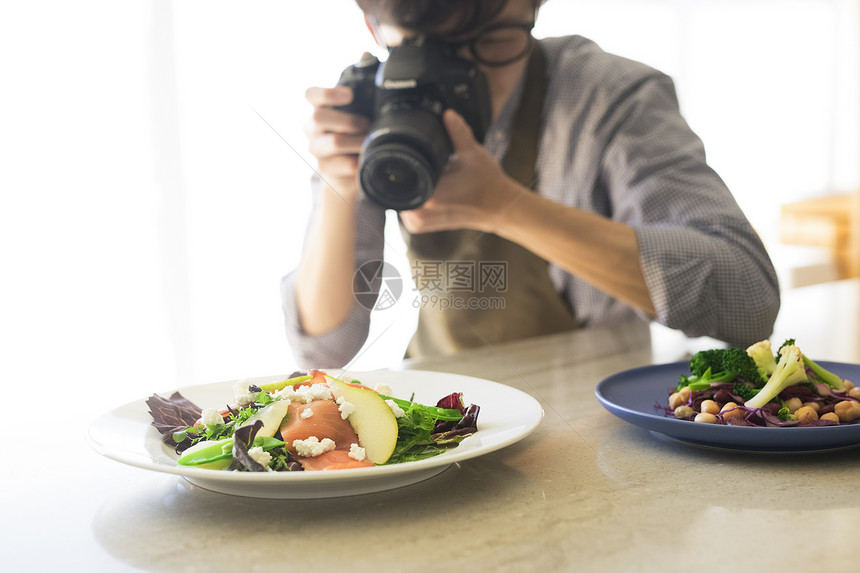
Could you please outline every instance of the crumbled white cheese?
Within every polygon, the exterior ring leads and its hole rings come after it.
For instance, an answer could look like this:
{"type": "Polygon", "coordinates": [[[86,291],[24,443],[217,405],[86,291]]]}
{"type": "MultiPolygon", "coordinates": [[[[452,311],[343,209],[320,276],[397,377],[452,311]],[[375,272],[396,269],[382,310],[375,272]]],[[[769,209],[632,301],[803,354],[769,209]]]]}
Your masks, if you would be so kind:
{"type": "Polygon", "coordinates": [[[311,386],[303,389],[306,395],[305,400],[307,404],[315,400],[324,399],[331,400],[333,397],[330,388],[325,384],[314,384],[311,386]]]}
{"type": "Polygon", "coordinates": [[[390,399],[385,401],[388,406],[390,407],[396,418],[400,418],[405,414],[404,410],[397,405],[393,400],[390,399]]]}
{"type": "Polygon", "coordinates": [[[345,420],[355,411],[355,407],[352,403],[342,399],[342,396],[338,401],[339,406],[338,408],[341,414],[341,419],[345,420]]]}
{"type": "Polygon", "coordinates": [[[380,383],[375,387],[375,391],[380,394],[382,394],[387,396],[391,396],[393,391],[392,390],[390,386],[380,383]]]}
{"type": "Polygon", "coordinates": [[[304,386],[300,387],[296,390],[289,386],[275,393],[275,396],[306,404],[315,400],[326,399],[333,399],[330,388],[325,384],[318,383],[310,386],[304,386]]]}
{"type": "Polygon", "coordinates": [[[257,446],[249,449],[248,452],[249,456],[255,461],[259,463],[266,468],[267,471],[273,471],[269,466],[270,462],[271,464],[272,457],[270,453],[263,450],[262,447],[257,446]]]}
{"type": "Polygon", "coordinates": [[[273,393],[273,396],[277,398],[293,400],[299,396],[295,391],[292,386],[286,386],[286,387],[273,393]]]}
{"type": "Polygon", "coordinates": [[[201,417],[199,421],[208,428],[212,427],[219,424],[224,424],[223,418],[218,409],[214,408],[207,408],[202,411],[201,417]]]}
{"type": "Polygon", "coordinates": [[[335,449],[335,442],[329,438],[324,438],[320,441],[316,436],[311,436],[304,440],[294,440],[292,445],[296,450],[297,455],[305,457],[315,457],[327,452],[335,449]]]}
{"type": "Polygon", "coordinates": [[[300,415],[301,418],[304,419],[310,418],[314,413],[312,409],[308,407],[303,410],[302,411],[300,415]]]}
{"type": "Polygon", "coordinates": [[[348,456],[358,461],[363,461],[366,457],[366,453],[365,448],[361,447],[356,443],[352,443],[350,446],[350,450],[348,456]]]}
{"type": "Polygon", "coordinates": [[[256,397],[256,393],[252,393],[249,389],[252,384],[247,380],[240,380],[235,383],[233,387],[234,401],[237,406],[245,406],[255,401],[256,397]]]}

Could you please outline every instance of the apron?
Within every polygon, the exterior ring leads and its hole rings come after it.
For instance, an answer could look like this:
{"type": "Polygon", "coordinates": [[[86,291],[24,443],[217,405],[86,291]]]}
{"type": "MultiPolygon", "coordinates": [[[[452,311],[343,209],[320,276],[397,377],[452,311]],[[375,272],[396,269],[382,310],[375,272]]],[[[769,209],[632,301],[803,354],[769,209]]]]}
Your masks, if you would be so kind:
{"type": "MultiPolygon", "coordinates": [[[[419,306],[418,328],[407,349],[408,358],[456,353],[460,350],[575,329],[576,323],[569,303],[556,291],[548,273],[548,262],[523,247],[493,234],[475,230],[452,230],[410,235],[401,225],[414,279],[419,292],[416,302],[419,306]]],[[[522,97],[513,120],[509,147],[502,162],[505,173],[532,190],[536,177],[536,163],[543,105],[547,83],[545,61],[539,45],[535,44],[528,62],[522,97]]]]}

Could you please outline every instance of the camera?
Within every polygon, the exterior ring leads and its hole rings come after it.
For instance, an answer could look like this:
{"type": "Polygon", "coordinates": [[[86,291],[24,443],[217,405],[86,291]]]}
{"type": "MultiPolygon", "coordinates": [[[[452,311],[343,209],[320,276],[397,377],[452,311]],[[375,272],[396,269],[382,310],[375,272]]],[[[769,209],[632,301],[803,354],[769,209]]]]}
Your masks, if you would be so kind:
{"type": "Polygon", "coordinates": [[[474,63],[457,56],[449,45],[421,36],[407,39],[392,49],[385,62],[367,54],[358,64],[345,68],[337,84],[349,87],[355,92],[353,102],[339,109],[362,115],[371,120],[370,132],[364,140],[359,158],[359,183],[365,194],[383,207],[399,211],[418,208],[430,198],[453,149],[442,120],[443,110],[451,108],[460,114],[470,126],[477,140],[482,143],[491,119],[490,96],[486,78],[474,63]]]}

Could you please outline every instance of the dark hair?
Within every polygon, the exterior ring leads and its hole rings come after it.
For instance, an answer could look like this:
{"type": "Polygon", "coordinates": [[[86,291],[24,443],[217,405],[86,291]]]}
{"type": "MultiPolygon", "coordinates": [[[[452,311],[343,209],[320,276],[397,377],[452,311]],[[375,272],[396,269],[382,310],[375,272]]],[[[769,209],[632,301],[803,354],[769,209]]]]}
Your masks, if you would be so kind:
{"type": "Polygon", "coordinates": [[[386,23],[420,32],[432,32],[444,24],[447,34],[454,36],[466,34],[477,29],[501,12],[509,0],[355,0],[365,14],[386,23]]]}

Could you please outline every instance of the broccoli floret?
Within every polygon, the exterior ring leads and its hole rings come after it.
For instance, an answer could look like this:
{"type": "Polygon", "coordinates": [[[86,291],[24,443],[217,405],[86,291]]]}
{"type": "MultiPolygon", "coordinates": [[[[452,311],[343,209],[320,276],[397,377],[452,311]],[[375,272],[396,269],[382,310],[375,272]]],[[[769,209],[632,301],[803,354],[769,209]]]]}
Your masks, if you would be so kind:
{"type": "Polygon", "coordinates": [[[675,390],[677,392],[686,387],[690,385],[691,381],[699,380],[697,376],[690,376],[682,374],[680,375],[678,383],[675,390]]]}
{"type": "Polygon", "coordinates": [[[691,359],[689,365],[691,373],[697,377],[703,377],[709,369],[713,373],[722,371],[722,367],[723,357],[726,351],[725,349],[711,349],[697,352],[691,359]]]}
{"type": "Polygon", "coordinates": [[[777,357],[781,356],[782,350],[784,347],[789,346],[796,346],[796,339],[792,338],[788,339],[787,338],[777,350],[776,355],[777,357]]]}
{"type": "Polygon", "coordinates": [[[780,349],[780,358],[776,369],[762,389],[751,399],[746,402],[745,406],[752,408],[760,408],[775,398],[788,387],[799,383],[808,381],[800,349],[793,345],[783,345],[780,349]]]}
{"type": "MultiPolygon", "coordinates": [[[[815,374],[817,380],[827,385],[832,389],[838,392],[845,391],[844,380],[835,374],[828,371],[810,359],[805,354],[801,354],[804,366],[815,374]]],[[[782,345],[779,350],[780,353],[785,346],[795,346],[795,339],[787,339],[782,345]]]]}
{"type": "Polygon", "coordinates": [[[787,406],[783,406],[777,413],[778,416],[781,421],[793,421],[797,419],[795,415],[791,413],[787,406]]]}
{"type": "Polygon", "coordinates": [[[765,384],[766,380],[762,376],[754,359],[744,351],[738,348],[729,348],[724,352],[722,363],[722,368],[723,372],[735,372],[735,378],[740,378],[759,387],[765,384]]]}
{"type": "Polygon", "coordinates": [[[766,377],[772,374],[776,369],[777,363],[773,353],[772,346],[770,340],[763,340],[754,344],[747,348],[747,353],[752,357],[756,364],[762,377],[766,377]]]}
{"type": "Polygon", "coordinates": [[[745,403],[757,394],[759,390],[751,384],[743,380],[739,380],[734,384],[732,392],[733,394],[738,396],[743,399],[745,403]]]}
{"type": "Polygon", "coordinates": [[[739,378],[758,386],[764,385],[765,381],[762,377],[754,360],[745,351],[738,348],[730,348],[726,349],[714,349],[701,351],[694,355],[690,361],[691,376],[681,376],[677,389],[679,390],[685,386],[690,386],[691,390],[700,390],[709,388],[711,384],[731,382],[739,378]]]}
{"type": "Polygon", "coordinates": [[[840,392],[844,391],[845,389],[844,381],[837,375],[828,371],[810,359],[806,355],[802,355],[802,360],[806,368],[810,369],[814,373],[816,378],[821,382],[825,384],[835,391],[840,392]]]}
{"type": "Polygon", "coordinates": [[[710,388],[710,381],[712,377],[709,368],[701,377],[693,375],[681,375],[675,390],[677,392],[681,391],[684,387],[689,387],[691,391],[701,391],[710,388]]]}

